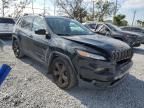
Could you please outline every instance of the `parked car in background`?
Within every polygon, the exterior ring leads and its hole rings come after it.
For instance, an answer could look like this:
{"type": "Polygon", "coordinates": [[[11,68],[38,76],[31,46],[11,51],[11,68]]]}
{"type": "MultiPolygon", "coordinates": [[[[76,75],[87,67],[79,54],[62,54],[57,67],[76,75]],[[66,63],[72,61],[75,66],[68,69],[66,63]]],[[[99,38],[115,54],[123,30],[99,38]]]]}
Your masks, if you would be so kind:
{"type": "Polygon", "coordinates": [[[131,61],[133,54],[132,48],[124,42],[114,39],[108,37],[104,37],[97,34],[95,34],[78,22],[72,19],[67,18],[63,17],[58,17],[44,16],[46,17],[38,16],[25,16],[20,18],[17,23],[14,29],[15,32],[12,38],[13,42],[12,43],[14,53],[17,58],[22,58],[25,54],[37,60],[47,66],[48,66],[48,71],[52,74],[54,81],[57,85],[59,87],[63,89],[68,89],[75,86],[78,82],[78,77],[86,81],[93,82],[96,84],[104,86],[111,86],[117,82],[125,77],[128,73],[129,68],[132,66],[132,61],[131,61]]]}
{"type": "Polygon", "coordinates": [[[84,26],[94,32],[97,26],[96,22],[87,22],[83,23],[84,26]]]}
{"type": "Polygon", "coordinates": [[[7,18],[1,17],[0,20],[0,38],[11,38],[12,37],[13,29],[15,23],[13,19],[11,18],[7,18]]]}
{"type": "Polygon", "coordinates": [[[127,31],[134,32],[139,34],[143,37],[142,38],[141,42],[144,44],[144,28],[140,27],[135,27],[125,26],[120,28],[125,31],[127,31]]]}
{"type": "Polygon", "coordinates": [[[100,23],[96,25],[99,26],[95,31],[95,33],[96,33],[100,34],[104,36],[108,36],[114,38],[125,42],[131,46],[132,47],[136,47],[140,46],[142,37],[139,35],[139,34],[126,31],[124,31],[118,27],[112,24],[108,23],[100,23]]]}

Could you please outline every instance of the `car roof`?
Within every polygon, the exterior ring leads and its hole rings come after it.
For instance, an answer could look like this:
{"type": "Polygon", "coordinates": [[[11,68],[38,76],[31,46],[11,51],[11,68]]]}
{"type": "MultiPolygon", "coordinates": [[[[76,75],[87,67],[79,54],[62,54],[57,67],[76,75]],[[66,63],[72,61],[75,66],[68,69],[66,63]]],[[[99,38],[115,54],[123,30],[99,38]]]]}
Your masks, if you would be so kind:
{"type": "Polygon", "coordinates": [[[36,17],[40,16],[38,17],[49,18],[56,18],[61,19],[59,18],[66,19],[72,19],[72,18],[65,16],[48,16],[36,15],[25,15],[21,17],[24,17],[22,18],[27,17],[36,17]]]}
{"type": "Polygon", "coordinates": [[[72,19],[72,18],[65,16],[44,16],[44,18],[49,19],[49,18],[54,19],[52,18],[57,19],[55,18],[59,19],[63,19],[68,20],[72,19]]]}
{"type": "Polygon", "coordinates": [[[120,28],[140,28],[142,27],[132,26],[123,26],[120,28]]]}

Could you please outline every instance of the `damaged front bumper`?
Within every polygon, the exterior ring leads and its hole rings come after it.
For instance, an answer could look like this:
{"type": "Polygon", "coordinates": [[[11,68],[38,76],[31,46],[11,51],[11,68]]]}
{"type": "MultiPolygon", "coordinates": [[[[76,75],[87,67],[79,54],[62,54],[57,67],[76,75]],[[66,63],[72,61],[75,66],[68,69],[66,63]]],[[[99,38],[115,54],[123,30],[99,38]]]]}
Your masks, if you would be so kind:
{"type": "Polygon", "coordinates": [[[108,61],[104,61],[91,59],[87,58],[79,58],[75,64],[78,64],[76,65],[75,66],[77,71],[78,71],[80,78],[81,78],[86,81],[90,81],[95,83],[96,85],[107,86],[111,86],[115,83],[119,81],[125,77],[123,76],[126,76],[133,63],[132,61],[128,60],[124,62],[120,63],[116,63],[108,61]]]}

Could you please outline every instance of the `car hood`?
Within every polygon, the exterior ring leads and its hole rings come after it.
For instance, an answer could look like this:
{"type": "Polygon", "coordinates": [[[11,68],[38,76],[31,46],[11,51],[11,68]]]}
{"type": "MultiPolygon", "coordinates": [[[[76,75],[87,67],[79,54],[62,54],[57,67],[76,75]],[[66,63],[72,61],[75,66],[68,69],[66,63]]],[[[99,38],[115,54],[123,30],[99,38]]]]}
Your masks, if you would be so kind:
{"type": "Polygon", "coordinates": [[[137,38],[137,37],[141,37],[141,35],[137,33],[128,31],[122,31],[124,30],[118,32],[118,33],[125,36],[126,35],[137,38]]]}
{"type": "Polygon", "coordinates": [[[94,48],[96,48],[106,51],[106,52],[111,54],[113,51],[120,50],[130,49],[130,48],[127,44],[123,42],[109,37],[105,37],[100,35],[83,35],[79,36],[64,36],[63,38],[73,41],[87,45],[92,46],[94,48]]]}

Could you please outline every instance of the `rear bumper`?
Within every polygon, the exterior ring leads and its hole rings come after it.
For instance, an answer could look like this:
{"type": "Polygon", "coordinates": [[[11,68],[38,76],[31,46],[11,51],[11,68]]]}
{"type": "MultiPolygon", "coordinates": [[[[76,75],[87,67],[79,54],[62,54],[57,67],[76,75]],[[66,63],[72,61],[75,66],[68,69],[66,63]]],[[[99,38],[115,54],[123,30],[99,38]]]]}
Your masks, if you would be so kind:
{"type": "Polygon", "coordinates": [[[12,34],[14,33],[0,33],[0,39],[11,39],[12,38],[12,34]]]}
{"type": "Polygon", "coordinates": [[[118,65],[115,63],[104,61],[90,59],[86,58],[88,59],[79,59],[78,58],[77,63],[73,63],[78,65],[75,65],[76,69],[78,72],[80,76],[83,80],[90,81],[94,81],[94,82],[99,84],[103,86],[104,85],[110,86],[115,82],[119,81],[120,80],[129,73],[128,72],[128,71],[131,67],[133,63],[131,62],[133,61],[129,61],[122,64],[118,65]]]}

